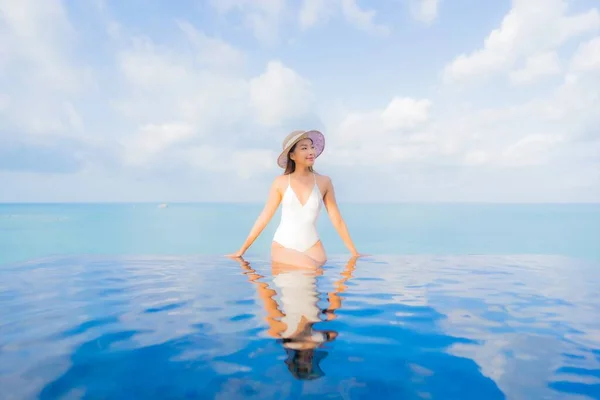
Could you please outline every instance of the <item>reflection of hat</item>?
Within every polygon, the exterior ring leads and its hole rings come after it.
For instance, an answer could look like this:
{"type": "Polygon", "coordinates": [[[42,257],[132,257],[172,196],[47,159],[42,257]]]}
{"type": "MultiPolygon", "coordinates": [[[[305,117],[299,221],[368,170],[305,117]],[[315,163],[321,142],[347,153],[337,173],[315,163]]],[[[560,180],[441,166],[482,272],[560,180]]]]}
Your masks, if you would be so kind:
{"type": "Polygon", "coordinates": [[[285,361],[290,372],[295,378],[305,380],[317,379],[325,375],[319,364],[321,360],[327,356],[327,352],[314,349],[316,348],[302,349],[300,344],[307,341],[312,342],[315,346],[320,346],[324,343],[332,341],[335,338],[334,331],[313,331],[308,335],[300,335],[304,339],[294,338],[283,338],[281,341],[289,357],[285,361]]]}
{"type": "Polygon", "coordinates": [[[288,356],[285,362],[286,363],[291,374],[296,378],[302,380],[310,380],[317,379],[325,375],[319,364],[327,355],[326,352],[313,349],[299,350],[286,349],[288,356]]]}
{"type": "Polygon", "coordinates": [[[287,156],[291,148],[299,141],[305,138],[311,139],[316,150],[315,159],[321,154],[323,150],[325,145],[325,141],[324,136],[320,131],[314,130],[306,131],[302,130],[298,130],[290,133],[284,140],[282,146],[282,151],[278,157],[277,164],[282,168],[286,168],[287,162],[287,156]]]}

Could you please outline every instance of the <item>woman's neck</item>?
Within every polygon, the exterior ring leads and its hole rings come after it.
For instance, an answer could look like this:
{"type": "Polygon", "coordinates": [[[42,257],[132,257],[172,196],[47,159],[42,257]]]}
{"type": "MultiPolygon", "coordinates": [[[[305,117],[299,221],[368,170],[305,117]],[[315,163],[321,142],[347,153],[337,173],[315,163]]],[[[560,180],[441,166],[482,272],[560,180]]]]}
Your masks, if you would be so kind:
{"type": "Polygon", "coordinates": [[[293,174],[299,176],[308,176],[312,174],[312,170],[311,172],[309,168],[296,168],[296,169],[293,174]]]}

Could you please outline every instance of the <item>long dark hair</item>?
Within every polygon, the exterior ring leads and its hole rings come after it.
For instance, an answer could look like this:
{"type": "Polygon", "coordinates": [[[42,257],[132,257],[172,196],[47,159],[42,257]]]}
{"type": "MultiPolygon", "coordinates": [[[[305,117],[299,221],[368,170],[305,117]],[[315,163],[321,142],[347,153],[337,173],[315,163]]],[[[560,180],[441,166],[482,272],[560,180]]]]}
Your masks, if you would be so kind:
{"type": "MultiPolygon", "coordinates": [[[[290,149],[287,154],[287,159],[286,168],[284,172],[284,175],[288,175],[294,172],[296,168],[296,164],[294,160],[291,159],[290,155],[295,149],[298,143],[297,141],[290,149]]],[[[309,167],[309,171],[313,173],[313,167],[309,167]]],[[[309,138],[309,141],[310,139],[312,144],[312,139],[309,138]]]]}

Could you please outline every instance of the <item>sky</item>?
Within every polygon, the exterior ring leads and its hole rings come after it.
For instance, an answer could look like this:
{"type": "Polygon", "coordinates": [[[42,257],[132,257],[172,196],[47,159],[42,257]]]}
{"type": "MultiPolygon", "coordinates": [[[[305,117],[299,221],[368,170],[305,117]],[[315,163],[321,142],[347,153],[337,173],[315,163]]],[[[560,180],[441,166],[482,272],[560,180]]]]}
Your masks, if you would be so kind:
{"type": "Polygon", "coordinates": [[[281,171],[275,163],[285,136],[294,129],[320,129],[326,137],[325,152],[317,159],[316,171],[332,178],[339,202],[600,202],[600,6],[596,0],[377,0],[182,0],[178,2],[153,0],[0,0],[0,202],[197,202],[264,202],[271,182],[281,171]]]}

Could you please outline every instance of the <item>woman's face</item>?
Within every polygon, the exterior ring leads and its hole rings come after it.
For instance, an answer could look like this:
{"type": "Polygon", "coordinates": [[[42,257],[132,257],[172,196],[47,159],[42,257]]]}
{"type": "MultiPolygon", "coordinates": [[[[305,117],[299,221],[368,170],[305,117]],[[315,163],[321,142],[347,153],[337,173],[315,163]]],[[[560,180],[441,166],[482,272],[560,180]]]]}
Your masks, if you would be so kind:
{"type": "Polygon", "coordinates": [[[308,138],[306,138],[299,141],[296,146],[294,150],[290,155],[290,158],[295,162],[297,166],[303,166],[310,167],[314,165],[315,159],[315,149],[312,140],[308,138]]]}

